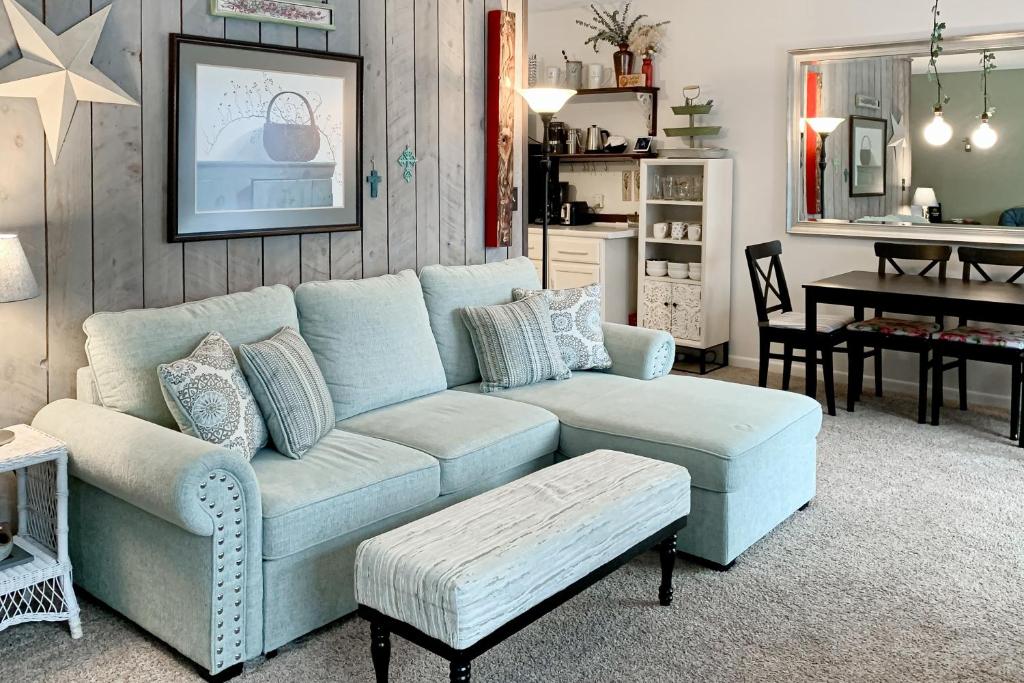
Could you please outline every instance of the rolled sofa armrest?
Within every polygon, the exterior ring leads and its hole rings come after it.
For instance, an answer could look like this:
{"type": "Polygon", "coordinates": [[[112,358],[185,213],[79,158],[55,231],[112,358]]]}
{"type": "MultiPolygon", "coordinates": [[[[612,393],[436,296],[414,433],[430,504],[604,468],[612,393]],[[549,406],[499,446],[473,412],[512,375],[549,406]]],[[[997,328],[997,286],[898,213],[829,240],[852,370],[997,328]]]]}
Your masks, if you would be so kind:
{"type": "Polygon", "coordinates": [[[72,475],[105,492],[196,535],[211,536],[215,531],[214,498],[220,496],[241,504],[249,518],[255,510],[255,520],[261,517],[260,491],[251,465],[242,458],[221,447],[132,416],[72,399],[63,399],[47,405],[36,416],[32,425],[67,443],[69,455],[69,470],[72,475]]]}
{"type": "Polygon", "coordinates": [[[674,365],[676,346],[673,337],[667,332],[613,323],[603,323],[604,342],[612,361],[610,373],[642,380],[651,380],[668,374],[674,365]]]}

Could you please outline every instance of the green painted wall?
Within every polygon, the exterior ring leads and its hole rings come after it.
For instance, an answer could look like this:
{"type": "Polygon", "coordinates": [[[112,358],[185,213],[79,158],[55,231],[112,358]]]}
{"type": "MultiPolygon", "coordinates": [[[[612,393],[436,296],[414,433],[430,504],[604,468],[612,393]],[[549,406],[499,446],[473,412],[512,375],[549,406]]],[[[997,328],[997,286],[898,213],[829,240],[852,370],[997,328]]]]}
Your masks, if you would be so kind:
{"type": "Polygon", "coordinates": [[[951,99],[945,108],[945,117],[955,130],[952,140],[942,147],[933,147],[924,140],[923,129],[931,119],[935,98],[935,86],[926,75],[913,76],[912,83],[910,136],[913,144],[913,190],[920,186],[933,187],[943,208],[944,219],[973,218],[984,224],[995,225],[1004,209],[1024,205],[1024,69],[1004,70],[996,69],[989,76],[990,103],[997,111],[991,122],[1000,139],[992,149],[964,152],[964,141],[979,124],[982,105],[981,72],[952,73],[941,76],[944,89],[951,99]]]}

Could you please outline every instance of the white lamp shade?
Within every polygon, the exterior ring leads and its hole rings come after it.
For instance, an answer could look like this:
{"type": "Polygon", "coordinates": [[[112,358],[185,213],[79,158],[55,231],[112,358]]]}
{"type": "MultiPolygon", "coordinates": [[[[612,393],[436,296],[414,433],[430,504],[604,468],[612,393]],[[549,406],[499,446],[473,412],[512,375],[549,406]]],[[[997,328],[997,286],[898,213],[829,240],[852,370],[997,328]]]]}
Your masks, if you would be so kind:
{"type": "Polygon", "coordinates": [[[913,196],[912,203],[915,205],[924,207],[937,206],[939,202],[933,188],[925,187],[918,187],[913,196]]]}
{"type": "Polygon", "coordinates": [[[19,239],[15,234],[0,234],[0,303],[19,301],[37,297],[39,293],[38,287],[19,239]]]}
{"type": "Polygon", "coordinates": [[[576,94],[576,90],[547,87],[537,87],[518,90],[533,111],[540,114],[549,113],[553,114],[561,110],[568,100],[576,94]]]}
{"type": "Polygon", "coordinates": [[[839,117],[814,117],[805,119],[807,123],[819,135],[823,134],[827,135],[832,133],[846,119],[839,117]]]}

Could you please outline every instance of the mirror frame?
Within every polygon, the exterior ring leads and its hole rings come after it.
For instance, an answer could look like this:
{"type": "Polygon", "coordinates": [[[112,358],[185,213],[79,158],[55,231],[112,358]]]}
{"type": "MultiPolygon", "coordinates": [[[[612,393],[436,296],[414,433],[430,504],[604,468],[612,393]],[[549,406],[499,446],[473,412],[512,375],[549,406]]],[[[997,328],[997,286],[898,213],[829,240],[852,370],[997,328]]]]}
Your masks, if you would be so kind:
{"type": "MultiPolygon", "coordinates": [[[[791,234],[881,239],[893,239],[909,241],[1004,244],[1024,244],[1024,229],[993,226],[967,226],[948,224],[937,224],[930,228],[916,226],[912,238],[905,226],[832,220],[824,221],[800,221],[798,213],[797,189],[802,176],[799,160],[801,155],[800,121],[802,116],[801,105],[796,96],[797,86],[801,81],[803,63],[809,61],[896,56],[926,57],[930,50],[930,40],[921,40],[866,44],[827,48],[794,49],[789,51],[787,146],[786,164],[787,190],[786,206],[787,216],[787,232],[791,234]]],[[[984,49],[993,50],[1024,49],[1024,31],[1018,31],[945,37],[943,42],[944,54],[979,52],[984,49]]]]}

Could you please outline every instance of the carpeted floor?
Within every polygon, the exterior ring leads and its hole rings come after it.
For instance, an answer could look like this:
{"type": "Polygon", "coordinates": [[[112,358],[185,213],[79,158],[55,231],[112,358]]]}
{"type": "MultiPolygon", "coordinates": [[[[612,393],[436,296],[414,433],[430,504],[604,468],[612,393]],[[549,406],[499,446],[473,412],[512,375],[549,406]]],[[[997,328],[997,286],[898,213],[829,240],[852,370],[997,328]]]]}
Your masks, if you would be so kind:
{"type": "MultiPolygon", "coordinates": [[[[720,573],[681,561],[676,567],[676,604],[669,610],[655,606],[659,567],[653,554],[640,558],[474,663],[474,681],[1024,681],[1024,453],[1008,442],[1006,416],[991,412],[946,410],[942,427],[917,426],[913,401],[898,396],[881,400],[871,398],[855,413],[826,418],[819,444],[818,495],[814,502],[744,554],[730,572],[720,573]]],[[[83,604],[84,639],[71,641],[64,626],[44,624],[20,625],[0,634],[0,681],[173,681],[198,679],[191,664],[96,602],[83,604]]],[[[275,660],[251,662],[239,681],[371,681],[367,625],[350,617],[286,646],[275,660]]],[[[447,681],[447,667],[439,659],[395,638],[392,665],[392,681],[447,681]]],[[[749,371],[729,370],[714,374],[718,379],[751,382],[749,371]]]]}

